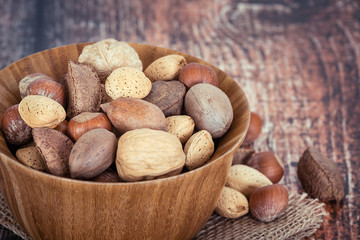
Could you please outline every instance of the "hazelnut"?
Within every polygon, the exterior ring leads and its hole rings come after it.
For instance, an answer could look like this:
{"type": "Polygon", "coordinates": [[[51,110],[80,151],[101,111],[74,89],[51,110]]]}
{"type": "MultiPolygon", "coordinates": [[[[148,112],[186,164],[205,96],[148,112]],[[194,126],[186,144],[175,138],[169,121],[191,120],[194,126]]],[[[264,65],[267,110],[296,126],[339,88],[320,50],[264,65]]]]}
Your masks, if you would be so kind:
{"type": "Polygon", "coordinates": [[[259,188],[252,192],[249,202],[250,211],[253,216],[257,219],[264,222],[268,222],[273,221],[277,217],[283,212],[284,212],[288,205],[288,199],[289,201],[288,193],[287,189],[283,186],[279,184],[273,184],[275,185],[270,185],[259,188]]]}
{"type": "Polygon", "coordinates": [[[64,85],[61,84],[48,78],[40,78],[31,82],[28,86],[25,92],[25,96],[32,95],[40,95],[48,97],[56,101],[62,105],[63,107],[65,106],[66,98],[66,93],[64,85]]]}
{"type": "Polygon", "coordinates": [[[26,95],[26,91],[29,84],[36,80],[40,79],[44,79],[52,81],[54,81],[55,80],[51,77],[43,73],[33,73],[29,75],[28,75],[21,80],[20,79],[19,85],[19,89],[21,98],[24,98],[26,95]]]}
{"type": "Polygon", "coordinates": [[[1,128],[8,142],[14,145],[22,145],[31,140],[32,136],[31,131],[31,127],[29,127],[21,117],[19,113],[18,108],[19,104],[16,104],[7,109],[4,113],[1,120],[1,128]]]}
{"type": "Polygon", "coordinates": [[[111,131],[112,127],[110,122],[106,115],[104,113],[84,112],[76,116],[71,119],[70,120],[67,127],[67,134],[72,140],[76,141],[85,133],[93,129],[100,128],[104,128],[110,131],[111,131]]]}
{"type": "Polygon", "coordinates": [[[272,183],[277,183],[280,181],[284,174],[284,168],[282,163],[278,156],[272,152],[268,151],[266,152],[262,152],[254,154],[247,162],[247,165],[256,169],[270,179],[272,183]]]}
{"type": "Polygon", "coordinates": [[[54,129],[59,131],[64,134],[67,135],[68,122],[65,118],[61,123],[60,121],[60,124],[55,128],[54,129]]]}
{"type": "Polygon", "coordinates": [[[258,137],[261,132],[262,126],[262,122],[261,118],[257,113],[251,112],[250,121],[249,127],[245,137],[245,139],[243,143],[243,146],[249,145],[258,137]]]}
{"type": "Polygon", "coordinates": [[[210,67],[203,64],[197,63],[190,63],[181,69],[181,70],[179,74],[179,81],[183,83],[189,88],[198,83],[208,83],[218,87],[219,84],[217,75],[214,69],[210,67]]]}

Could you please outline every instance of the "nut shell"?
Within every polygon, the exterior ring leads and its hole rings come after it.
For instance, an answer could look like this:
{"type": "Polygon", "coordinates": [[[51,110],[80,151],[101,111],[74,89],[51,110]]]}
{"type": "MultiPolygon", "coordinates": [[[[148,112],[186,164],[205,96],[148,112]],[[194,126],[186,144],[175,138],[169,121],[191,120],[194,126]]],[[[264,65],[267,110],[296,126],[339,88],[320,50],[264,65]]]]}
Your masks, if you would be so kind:
{"type": "Polygon", "coordinates": [[[245,195],[244,195],[238,191],[231,188],[225,187],[224,187],[221,194],[216,206],[215,211],[215,212],[224,217],[229,218],[237,218],[242,216],[248,213],[249,211],[249,203],[245,195]]]}
{"type": "Polygon", "coordinates": [[[45,78],[41,78],[31,82],[28,86],[25,93],[25,96],[32,95],[40,95],[48,97],[56,101],[64,107],[65,107],[66,99],[66,93],[65,86],[53,80],[45,78]]]}
{"type": "Polygon", "coordinates": [[[180,173],[185,163],[185,155],[182,148],[182,144],[177,137],[169,133],[162,131],[143,128],[145,129],[138,129],[127,132],[119,138],[116,160],[116,167],[120,178],[126,181],[134,181],[147,180],[164,177],[172,176],[180,173]]]}
{"type": "Polygon", "coordinates": [[[36,170],[43,171],[45,170],[45,164],[40,153],[36,147],[34,146],[28,146],[30,147],[25,147],[21,148],[16,151],[16,157],[18,160],[20,162],[27,166],[36,170]]]}
{"type": "Polygon", "coordinates": [[[186,87],[190,88],[194,85],[200,83],[208,83],[218,87],[219,84],[217,75],[214,69],[210,67],[203,64],[197,63],[190,63],[188,64],[182,68],[179,74],[179,81],[185,84],[187,86],[186,87]]]}
{"type": "Polygon", "coordinates": [[[167,132],[168,132],[178,137],[181,143],[183,144],[190,138],[194,131],[195,125],[195,124],[192,118],[186,115],[177,115],[175,116],[171,116],[166,118],[167,124],[167,132]]]}
{"type": "Polygon", "coordinates": [[[266,186],[256,189],[251,195],[249,201],[250,210],[252,215],[257,219],[264,222],[268,222],[272,221],[285,211],[288,205],[289,198],[288,196],[288,192],[284,186],[277,184],[266,186]]]}
{"type": "Polygon", "coordinates": [[[334,200],[340,203],[341,199],[345,196],[344,185],[341,175],[336,163],[325,156],[318,150],[312,147],[305,150],[298,163],[297,174],[302,186],[306,192],[310,195],[319,199],[326,202],[334,200]]]}
{"type": "Polygon", "coordinates": [[[145,74],[152,82],[157,81],[166,81],[175,79],[178,75],[180,71],[186,64],[186,60],[183,56],[176,54],[170,54],[172,55],[167,55],[160,58],[159,58],[153,62],[146,68],[144,72],[145,74]]]}
{"type": "Polygon", "coordinates": [[[71,150],[74,145],[70,138],[63,134],[59,131],[53,129],[47,128],[33,128],[32,131],[33,139],[36,147],[40,153],[44,161],[45,165],[45,170],[49,173],[58,176],[69,177],[69,157],[71,150]]]}
{"type": "Polygon", "coordinates": [[[155,105],[146,101],[140,99],[130,98],[118,98],[109,103],[102,104],[101,106],[102,110],[106,113],[113,126],[121,133],[124,133],[131,130],[142,128],[147,128],[160,130],[167,131],[167,124],[165,116],[161,110],[155,105]]]}
{"type": "Polygon", "coordinates": [[[146,97],[149,93],[152,87],[151,81],[147,78],[143,72],[135,68],[131,67],[121,67],[116,69],[110,74],[106,80],[105,84],[105,88],[107,95],[114,99],[121,97],[142,98],[146,97]]]}
{"type": "Polygon", "coordinates": [[[284,174],[284,168],[282,163],[280,159],[277,155],[272,152],[268,151],[264,152],[255,153],[247,162],[247,165],[258,170],[258,171],[262,173],[272,181],[272,183],[277,183],[280,181],[284,174]]]}
{"type": "Polygon", "coordinates": [[[26,91],[29,84],[36,80],[42,79],[47,80],[53,81],[55,80],[51,77],[43,73],[33,73],[29,75],[20,80],[19,85],[19,89],[21,98],[24,98],[26,95],[26,91]]]}
{"type": "Polygon", "coordinates": [[[180,115],[183,105],[184,98],[186,91],[185,85],[178,81],[157,81],[152,84],[152,88],[150,92],[144,100],[145,100],[156,105],[164,112],[165,116],[180,115]]]}
{"type": "Polygon", "coordinates": [[[210,84],[203,83],[199,83],[190,88],[185,97],[185,110],[188,115],[193,118],[197,129],[200,130],[207,130],[211,134],[213,138],[219,138],[223,136],[227,131],[230,127],[233,119],[233,111],[231,103],[228,97],[223,91],[216,87],[210,84]]]}
{"type": "Polygon", "coordinates": [[[84,48],[81,53],[78,59],[79,63],[87,63],[93,66],[102,82],[104,82],[111,72],[117,68],[127,66],[136,68],[140,71],[144,70],[143,69],[142,63],[137,53],[128,43],[124,42],[118,41],[112,38],[108,38],[89,45],[84,48]]]}
{"type": "Polygon", "coordinates": [[[83,112],[96,112],[100,110],[100,105],[102,101],[102,93],[100,80],[97,74],[94,70],[90,65],[83,64],[73,61],[68,61],[68,71],[66,75],[66,86],[68,90],[68,97],[67,116],[71,118],[83,112]]]}
{"type": "Polygon", "coordinates": [[[260,187],[266,186],[268,185],[272,185],[272,182],[264,175],[257,170],[246,165],[238,164],[236,165],[232,165],[230,169],[226,183],[226,186],[234,189],[242,193],[246,196],[249,197],[254,190],[260,187]]]}
{"type": "Polygon", "coordinates": [[[246,134],[244,141],[242,145],[245,146],[247,146],[254,142],[255,139],[260,135],[262,128],[262,122],[261,118],[258,113],[252,112],[251,111],[249,127],[246,134]]]}
{"type": "Polygon", "coordinates": [[[55,128],[65,119],[66,115],[65,108],[57,102],[51,98],[39,95],[29,95],[22,99],[18,107],[19,113],[21,117],[26,123],[28,125],[32,128],[37,127],[42,127],[55,128]]]}
{"type": "Polygon", "coordinates": [[[115,159],[117,140],[114,133],[102,128],[98,128],[90,131],[81,136],[74,145],[72,149],[69,157],[69,161],[70,173],[72,178],[87,179],[93,178],[97,176],[106,170],[113,163],[115,159]]]}
{"type": "Polygon", "coordinates": [[[106,115],[103,113],[88,112],[84,112],[69,120],[68,126],[67,129],[67,134],[73,141],[77,141],[83,134],[91,130],[98,128],[103,128],[108,130],[111,131],[112,127],[110,122],[106,115]]]}
{"type": "Polygon", "coordinates": [[[1,128],[5,136],[6,140],[10,143],[14,145],[22,145],[26,143],[31,140],[32,136],[31,129],[20,116],[18,109],[19,104],[15,104],[7,109],[4,113],[1,119],[1,128]]]}
{"type": "Polygon", "coordinates": [[[185,154],[186,154],[185,166],[190,170],[196,169],[204,164],[209,160],[212,155],[214,151],[215,147],[213,140],[209,132],[205,130],[202,130],[192,135],[186,143],[184,149],[185,154]]]}

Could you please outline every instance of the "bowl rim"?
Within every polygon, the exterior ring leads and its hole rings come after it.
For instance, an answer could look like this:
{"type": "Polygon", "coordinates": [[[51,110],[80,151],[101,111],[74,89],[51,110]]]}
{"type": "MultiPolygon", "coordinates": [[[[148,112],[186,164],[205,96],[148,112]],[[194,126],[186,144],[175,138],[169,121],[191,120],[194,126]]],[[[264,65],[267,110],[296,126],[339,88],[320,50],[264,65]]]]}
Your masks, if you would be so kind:
{"type": "MultiPolygon", "coordinates": [[[[245,131],[243,134],[238,134],[236,143],[221,155],[214,159],[213,159],[216,149],[211,158],[203,165],[196,169],[178,174],[173,176],[148,180],[129,182],[98,182],[86,180],[69,178],[53,175],[49,173],[30,168],[19,162],[9,149],[6,139],[2,132],[1,133],[5,143],[7,144],[7,149],[12,157],[8,156],[0,149],[0,160],[4,161],[8,164],[9,163],[21,168],[30,175],[36,177],[37,175],[57,181],[62,181],[82,185],[105,186],[121,186],[125,185],[128,186],[133,185],[159,183],[184,178],[190,175],[196,174],[199,171],[204,171],[225,157],[230,154],[235,154],[236,151],[245,139],[245,135],[250,123],[250,106],[246,94],[239,84],[235,86],[244,94],[246,107],[247,121],[245,131]]],[[[81,47],[81,49],[87,45],[94,43],[95,42],[82,42],[80,43],[75,43],[63,45],[42,50],[23,57],[1,69],[0,73],[10,68],[15,64],[25,60],[25,59],[61,48],[75,47],[77,48],[81,47]]],[[[230,78],[233,82],[237,83],[234,79],[222,70],[212,64],[192,55],[176,50],[164,47],[143,43],[127,42],[131,47],[134,45],[154,47],[169,51],[190,57],[196,61],[211,66],[221,73],[230,78]]],[[[228,134],[227,132],[222,138],[228,134]]]]}

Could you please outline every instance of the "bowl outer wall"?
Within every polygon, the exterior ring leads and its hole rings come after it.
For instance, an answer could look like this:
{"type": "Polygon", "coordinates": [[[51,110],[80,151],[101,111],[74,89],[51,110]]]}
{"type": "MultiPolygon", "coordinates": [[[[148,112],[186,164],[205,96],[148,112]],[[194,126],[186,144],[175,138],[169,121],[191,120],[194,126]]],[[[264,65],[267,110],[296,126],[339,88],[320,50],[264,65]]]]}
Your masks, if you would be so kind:
{"type": "MultiPolygon", "coordinates": [[[[148,181],[132,183],[96,183],[63,178],[30,169],[17,161],[9,149],[2,134],[0,134],[0,188],[10,209],[17,221],[33,239],[186,239],[190,239],[198,232],[212,214],[226,180],[233,156],[244,139],[249,123],[250,114],[249,105],[245,94],[237,83],[216,67],[210,65],[215,69],[218,75],[221,89],[228,95],[234,110],[234,120],[230,129],[220,142],[216,151],[210,161],[203,167],[173,177],[148,181]]],[[[67,70],[67,61],[71,59],[76,61],[84,46],[89,43],[83,43],[63,46],[39,52],[24,58],[8,66],[0,72],[0,115],[12,105],[21,101],[17,83],[25,76],[34,72],[41,72],[52,76],[59,82],[67,70]]],[[[200,59],[169,49],[143,44],[129,43],[138,53],[143,62],[144,68],[156,59],[162,56],[174,53],[184,55],[188,62],[198,62],[209,65],[200,59]]]]}

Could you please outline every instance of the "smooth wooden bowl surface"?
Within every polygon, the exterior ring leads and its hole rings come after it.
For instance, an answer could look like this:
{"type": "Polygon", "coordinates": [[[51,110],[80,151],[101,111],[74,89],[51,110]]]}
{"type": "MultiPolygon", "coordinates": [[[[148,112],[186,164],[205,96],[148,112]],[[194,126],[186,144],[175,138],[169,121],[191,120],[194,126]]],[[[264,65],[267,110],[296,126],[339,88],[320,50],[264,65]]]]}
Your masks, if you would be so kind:
{"type": "MultiPolygon", "coordinates": [[[[242,142],[248,127],[250,114],[248,101],[244,93],[237,83],[220,70],[213,66],[216,70],[220,81],[220,87],[229,97],[234,110],[234,120],[229,131],[219,142],[218,147],[211,160],[204,167],[169,178],[133,183],[98,183],[62,178],[28,168],[19,163],[12,154],[7,145],[1,132],[0,135],[0,187],[11,211],[18,222],[33,239],[190,239],[198,232],[212,214],[229,170],[233,155],[242,142]]],[[[26,57],[12,64],[0,72],[0,115],[12,105],[21,101],[17,83],[25,76],[34,72],[42,72],[51,76],[59,81],[66,72],[68,59],[76,60],[86,43],[65,46],[47,50],[26,57]]],[[[188,62],[197,62],[206,63],[194,57],[168,49],[142,44],[129,43],[139,54],[145,68],[154,60],[162,56],[173,53],[177,53],[185,56],[188,62]]]]}

